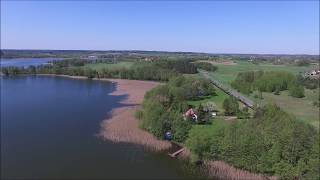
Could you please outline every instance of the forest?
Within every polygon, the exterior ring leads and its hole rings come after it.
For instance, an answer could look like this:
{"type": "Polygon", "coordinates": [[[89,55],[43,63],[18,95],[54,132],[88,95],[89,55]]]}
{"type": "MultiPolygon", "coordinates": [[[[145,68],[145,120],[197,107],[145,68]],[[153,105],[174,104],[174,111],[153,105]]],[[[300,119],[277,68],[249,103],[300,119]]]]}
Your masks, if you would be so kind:
{"type": "MultiPolygon", "coordinates": [[[[245,94],[249,94],[256,90],[260,92],[272,92],[277,95],[281,92],[279,91],[289,90],[289,94],[294,97],[300,98],[304,97],[304,84],[299,83],[303,80],[298,81],[298,78],[292,74],[288,72],[274,71],[249,71],[247,72],[242,72],[238,74],[236,78],[231,84],[232,87],[236,89],[240,92],[245,94]]],[[[305,84],[309,84],[307,81],[305,84]]]]}

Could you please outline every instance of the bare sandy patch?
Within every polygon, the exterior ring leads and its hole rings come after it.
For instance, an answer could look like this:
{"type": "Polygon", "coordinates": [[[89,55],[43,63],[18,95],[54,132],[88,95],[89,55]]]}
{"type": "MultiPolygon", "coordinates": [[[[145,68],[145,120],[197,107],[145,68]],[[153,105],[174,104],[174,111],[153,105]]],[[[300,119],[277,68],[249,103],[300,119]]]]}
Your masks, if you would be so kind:
{"type": "Polygon", "coordinates": [[[142,101],[143,103],[144,94],[149,90],[160,84],[156,82],[144,81],[133,80],[115,79],[104,79],[116,83],[116,90],[110,94],[115,95],[127,95],[126,99],[121,102],[124,106],[113,110],[109,119],[104,120],[101,124],[101,130],[99,134],[102,137],[113,142],[132,143],[142,145],[149,150],[158,151],[168,150],[171,146],[171,142],[160,140],[148,132],[143,130],[139,128],[139,124],[138,120],[134,116],[136,110],[140,108],[142,101]]]}

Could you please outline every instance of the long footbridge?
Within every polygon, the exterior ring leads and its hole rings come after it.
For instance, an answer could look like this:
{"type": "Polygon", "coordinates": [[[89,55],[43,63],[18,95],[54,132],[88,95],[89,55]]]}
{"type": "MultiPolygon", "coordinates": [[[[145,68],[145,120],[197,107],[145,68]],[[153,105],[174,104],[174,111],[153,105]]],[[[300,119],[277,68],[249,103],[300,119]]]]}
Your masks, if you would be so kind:
{"type": "Polygon", "coordinates": [[[198,70],[201,75],[208,79],[217,87],[229,95],[234,97],[240,101],[241,102],[248,107],[252,109],[254,109],[254,103],[253,101],[242,94],[238,92],[238,91],[224,85],[218,81],[213,78],[215,77],[210,76],[208,72],[203,70],[198,70]]]}

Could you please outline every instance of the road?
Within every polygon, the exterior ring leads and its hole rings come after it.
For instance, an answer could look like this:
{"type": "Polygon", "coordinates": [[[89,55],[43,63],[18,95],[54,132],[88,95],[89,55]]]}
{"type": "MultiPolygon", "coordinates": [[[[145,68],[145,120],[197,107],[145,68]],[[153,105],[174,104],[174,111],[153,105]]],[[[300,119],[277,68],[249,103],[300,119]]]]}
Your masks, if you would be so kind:
{"type": "Polygon", "coordinates": [[[238,91],[224,85],[218,81],[216,80],[211,76],[210,76],[208,72],[203,70],[199,70],[199,73],[204,76],[204,77],[208,79],[217,87],[226,93],[236,98],[241,102],[248,107],[252,109],[254,109],[254,103],[253,101],[242,94],[238,92],[238,91]]]}

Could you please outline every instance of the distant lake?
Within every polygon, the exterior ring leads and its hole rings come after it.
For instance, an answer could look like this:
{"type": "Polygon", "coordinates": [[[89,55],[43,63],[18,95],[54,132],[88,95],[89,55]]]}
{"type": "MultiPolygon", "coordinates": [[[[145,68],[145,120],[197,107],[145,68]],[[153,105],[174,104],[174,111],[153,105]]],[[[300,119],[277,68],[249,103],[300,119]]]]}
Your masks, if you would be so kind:
{"type": "Polygon", "coordinates": [[[32,66],[45,65],[52,61],[56,61],[63,60],[62,58],[21,58],[7,59],[1,58],[0,61],[1,59],[0,63],[1,67],[7,67],[11,66],[18,67],[25,67],[32,66]]]}
{"type": "Polygon", "coordinates": [[[107,94],[115,90],[114,83],[86,80],[78,80],[59,77],[25,76],[18,77],[1,77],[1,179],[21,178],[26,179],[54,179],[58,178],[63,179],[73,178],[82,179],[134,178],[138,179],[145,178],[191,178],[189,171],[179,161],[170,159],[166,154],[159,154],[147,152],[140,146],[128,144],[117,144],[103,140],[95,135],[99,132],[101,120],[105,120],[113,108],[121,106],[120,101],[126,96],[112,96],[107,94]]]}

